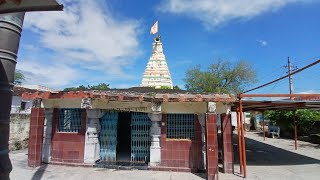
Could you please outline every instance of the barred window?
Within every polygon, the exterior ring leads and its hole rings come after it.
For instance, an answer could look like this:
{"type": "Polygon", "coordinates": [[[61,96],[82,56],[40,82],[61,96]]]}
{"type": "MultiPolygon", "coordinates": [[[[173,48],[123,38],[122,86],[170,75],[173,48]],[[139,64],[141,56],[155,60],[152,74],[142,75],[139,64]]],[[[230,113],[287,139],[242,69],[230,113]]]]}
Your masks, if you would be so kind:
{"type": "Polygon", "coordinates": [[[60,132],[79,132],[81,127],[81,109],[60,109],[59,113],[58,130],[60,132]]]}
{"type": "Polygon", "coordinates": [[[167,114],[167,138],[180,139],[194,139],[194,114],[167,114]]]}

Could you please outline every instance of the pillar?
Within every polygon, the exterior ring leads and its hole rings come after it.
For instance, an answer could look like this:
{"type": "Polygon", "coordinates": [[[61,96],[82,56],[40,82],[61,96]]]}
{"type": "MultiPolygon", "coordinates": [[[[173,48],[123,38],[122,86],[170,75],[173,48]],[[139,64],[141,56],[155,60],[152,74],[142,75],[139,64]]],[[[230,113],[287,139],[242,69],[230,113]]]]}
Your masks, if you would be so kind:
{"type": "Polygon", "coordinates": [[[44,108],[40,108],[41,100],[39,99],[35,99],[33,103],[34,104],[32,110],[31,108],[30,125],[29,137],[28,154],[28,166],[32,167],[36,167],[41,165],[42,159],[43,137],[44,129],[45,112],[44,108]]]}
{"type": "Polygon", "coordinates": [[[52,127],[53,109],[51,108],[46,108],[45,111],[45,115],[43,133],[43,138],[42,155],[42,161],[46,163],[49,163],[51,159],[51,147],[52,131],[52,127]]]}
{"type": "Polygon", "coordinates": [[[100,159],[100,154],[99,156],[100,150],[100,146],[98,137],[100,130],[100,119],[104,114],[102,110],[98,109],[87,109],[87,120],[86,129],[85,140],[84,159],[84,163],[91,164],[95,163],[96,161],[100,159]]]}
{"type": "Polygon", "coordinates": [[[224,173],[228,173],[230,174],[234,172],[234,168],[233,151],[233,144],[232,127],[231,114],[222,114],[221,117],[222,122],[221,123],[222,142],[223,148],[222,146],[223,152],[222,154],[223,158],[223,171],[224,173]]]}
{"type": "Polygon", "coordinates": [[[149,165],[152,166],[159,166],[161,162],[161,148],[160,144],[161,128],[162,113],[161,112],[161,103],[152,103],[152,108],[151,106],[152,111],[153,112],[149,114],[149,117],[151,121],[150,134],[151,138],[150,155],[150,161],[149,165]]]}
{"type": "Polygon", "coordinates": [[[198,120],[201,126],[202,132],[202,154],[204,165],[203,167],[206,169],[206,138],[205,140],[206,136],[206,132],[205,128],[206,116],[205,114],[198,114],[198,120]]]}
{"type": "Polygon", "coordinates": [[[0,179],[9,179],[9,175],[12,169],[12,165],[9,156],[9,152],[8,148],[9,144],[10,120],[10,114],[12,99],[13,91],[12,91],[14,79],[15,68],[18,51],[22,28],[24,17],[25,12],[18,12],[20,13],[1,14],[0,17],[0,179]]]}
{"type": "Polygon", "coordinates": [[[219,171],[218,164],[218,150],[217,129],[217,120],[216,107],[216,103],[212,102],[208,102],[208,112],[206,116],[206,127],[205,125],[206,131],[206,171],[207,179],[210,180],[217,180],[218,178],[218,169],[219,171]]]}

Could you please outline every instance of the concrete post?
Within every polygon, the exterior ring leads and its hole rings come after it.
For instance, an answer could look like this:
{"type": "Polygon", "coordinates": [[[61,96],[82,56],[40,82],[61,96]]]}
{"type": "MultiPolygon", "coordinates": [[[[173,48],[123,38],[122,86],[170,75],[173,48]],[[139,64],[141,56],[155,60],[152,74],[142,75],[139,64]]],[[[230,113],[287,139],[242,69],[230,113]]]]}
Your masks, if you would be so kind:
{"type": "Polygon", "coordinates": [[[205,114],[198,114],[198,120],[201,126],[202,132],[202,153],[203,157],[204,167],[206,170],[206,141],[205,136],[206,136],[205,132],[206,134],[205,126],[206,118],[205,114]]]}
{"type": "Polygon", "coordinates": [[[42,161],[46,163],[49,163],[51,159],[51,147],[52,131],[52,127],[53,109],[51,108],[49,109],[45,109],[44,129],[43,138],[42,155],[42,161]]]}
{"type": "Polygon", "coordinates": [[[160,165],[161,161],[161,147],[160,143],[161,129],[161,123],[162,117],[161,108],[161,104],[159,103],[153,103],[151,108],[153,112],[149,114],[149,117],[152,122],[152,124],[150,128],[151,143],[150,150],[150,161],[149,165],[152,166],[156,166],[160,165]]]}
{"type": "Polygon", "coordinates": [[[99,109],[87,109],[87,122],[86,127],[85,142],[84,159],[84,163],[91,164],[95,163],[100,157],[99,152],[100,154],[100,146],[98,137],[100,130],[100,123],[99,119],[104,115],[103,111],[99,109]]]}
{"type": "Polygon", "coordinates": [[[11,172],[12,168],[11,162],[8,154],[9,152],[8,147],[9,133],[10,129],[9,125],[10,119],[10,114],[12,98],[12,92],[14,77],[17,56],[22,28],[25,12],[20,13],[0,14],[0,179],[9,179],[9,173],[11,172]]]}

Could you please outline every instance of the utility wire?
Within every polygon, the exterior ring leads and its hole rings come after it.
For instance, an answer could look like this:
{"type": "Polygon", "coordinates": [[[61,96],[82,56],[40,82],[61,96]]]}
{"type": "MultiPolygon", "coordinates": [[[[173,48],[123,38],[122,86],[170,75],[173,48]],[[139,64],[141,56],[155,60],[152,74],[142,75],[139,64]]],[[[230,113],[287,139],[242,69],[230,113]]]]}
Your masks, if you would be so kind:
{"type": "Polygon", "coordinates": [[[306,66],[291,73],[288,73],[288,75],[284,76],[270,82],[257,87],[243,92],[239,94],[242,94],[258,89],[269,85],[281,80],[286,78],[290,76],[300,72],[319,63],[320,63],[320,59],[306,66]]]}

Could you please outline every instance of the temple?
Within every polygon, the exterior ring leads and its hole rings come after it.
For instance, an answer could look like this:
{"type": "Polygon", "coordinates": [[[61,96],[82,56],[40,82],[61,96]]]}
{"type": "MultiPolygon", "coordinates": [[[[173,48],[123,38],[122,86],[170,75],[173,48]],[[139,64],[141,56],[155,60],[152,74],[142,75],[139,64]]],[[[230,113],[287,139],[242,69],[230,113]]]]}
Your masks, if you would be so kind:
{"type": "Polygon", "coordinates": [[[155,39],[153,45],[152,43],[153,48],[151,56],[144,72],[142,81],[141,86],[144,87],[154,87],[158,89],[172,89],[173,87],[172,80],[165,56],[163,52],[163,47],[160,36],[157,35],[155,39]]]}

